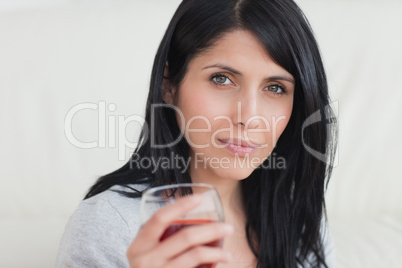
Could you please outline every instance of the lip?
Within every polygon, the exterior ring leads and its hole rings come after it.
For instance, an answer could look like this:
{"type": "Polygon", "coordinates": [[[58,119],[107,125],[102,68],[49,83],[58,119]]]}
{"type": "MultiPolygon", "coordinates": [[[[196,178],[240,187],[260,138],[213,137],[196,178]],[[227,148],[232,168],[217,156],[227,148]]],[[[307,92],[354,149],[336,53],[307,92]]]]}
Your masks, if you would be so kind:
{"type": "Polygon", "coordinates": [[[219,142],[224,145],[227,150],[231,151],[231,152],[240,156],[245,156],[252,153],[257,150],[259,146],[250,141],[248,143],[246,140],[237,138],[232,138],[228,139],[218,139],[219,142]]]}

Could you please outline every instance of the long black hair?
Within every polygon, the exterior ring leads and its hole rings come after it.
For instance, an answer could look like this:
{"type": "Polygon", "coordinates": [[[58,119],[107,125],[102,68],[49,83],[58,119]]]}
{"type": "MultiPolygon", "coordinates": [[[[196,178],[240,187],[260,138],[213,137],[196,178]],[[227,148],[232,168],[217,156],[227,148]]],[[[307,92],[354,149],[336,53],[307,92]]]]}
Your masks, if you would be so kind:
{"type": "MultiPolygon", "coordinates": [[[[184,138],[180,138],[181,133],[177,123],[174,110],[165,106],[159,107],[154,105],[163,104],[162,82],[166,63],[168,63],[168,78],[174,87],[178,89],[186,73],[189,63],[195,56],[209,48],[223,35],[233,30],[246,30],[254,34],[262,43],[273,60],[295,77],[295,91],[292,115],[273,152],[266,161],[276,155],[286,159],[286,168],[276,169],[263,164],[241,182],[247,217],[246,230],[249,246],[258,260],[257,267],[296,267],[304,264],[309,260],[311,267],[327,267],[320,232],[321,221],[325,215],[325,205],[324,194],[332,169],[336,143],[336,123],[328,124],[328,120],[316,120],[307,126],[303,124],[312,114],[328,118],[335,118],[329,106],[330,102],[325,72],[317,44],[307,19],[297,5],[291,0],[184,0],[179,6],[170,23],[161,42],[154,61],[146,110],[145,124],[140,135],[139,145],[126,165],[119,169],[100,178],[91,188],[85,198],[89,198],[110,188],[115,185],[127,186],[144,183],[150,186],[155,186],[176,183],[191,182],[191,176],[184,166],[176,166],[169,168],[154,166],[146,168],[134,163],[142,158],[157,159],[164,157],[189,157],[189,146],[184,138]],[[172,146],[156,146],[170,143],[172,146]],[[313,155],[312,150],[318,154],[313,155]]],[[[141,197],[141,191],[125,193],[131,197],[141,197]]]]}

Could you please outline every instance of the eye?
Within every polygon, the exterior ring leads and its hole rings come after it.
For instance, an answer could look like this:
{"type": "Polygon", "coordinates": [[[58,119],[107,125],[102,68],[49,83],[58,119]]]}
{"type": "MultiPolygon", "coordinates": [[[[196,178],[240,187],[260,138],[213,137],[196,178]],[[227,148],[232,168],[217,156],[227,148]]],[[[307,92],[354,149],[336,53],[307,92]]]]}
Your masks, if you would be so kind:
{"type": "Polygon", "coordinates": [[[214,83],[218,85],[222,85],[224,86],[228,85],[232,83],[230,79],[225,75],[221,74],[214,74],[211,78],[211,79],[214,83]]]}
{"type": "Polygon", "coordinates": [[[272,93],[281,95],[282,94],[286,93],[286,92],[285,88],[281,85],[277,84],[273,84],[271,85],[267,87],[266,86],[266,90],[272,93]]]}

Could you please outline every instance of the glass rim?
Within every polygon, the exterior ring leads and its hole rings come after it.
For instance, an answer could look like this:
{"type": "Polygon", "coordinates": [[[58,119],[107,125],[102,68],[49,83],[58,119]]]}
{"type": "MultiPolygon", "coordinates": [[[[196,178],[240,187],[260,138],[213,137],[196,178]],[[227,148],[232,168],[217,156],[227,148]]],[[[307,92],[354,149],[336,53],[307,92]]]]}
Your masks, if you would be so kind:
{"type": "Polygon", "coordinates": [[[154,198],[158,198],[159,197],[152,195],[156,192],[169,189],[176,189],[182,187],[198,187],[209,188],[209,190],[212,190],[216,192],[216,188],[213,185],[205,183],[180,183],[176,184],[166,185],[153,187],[148,189],[143,192],[143,197],[145,196],[149,196],[154,198]]]}

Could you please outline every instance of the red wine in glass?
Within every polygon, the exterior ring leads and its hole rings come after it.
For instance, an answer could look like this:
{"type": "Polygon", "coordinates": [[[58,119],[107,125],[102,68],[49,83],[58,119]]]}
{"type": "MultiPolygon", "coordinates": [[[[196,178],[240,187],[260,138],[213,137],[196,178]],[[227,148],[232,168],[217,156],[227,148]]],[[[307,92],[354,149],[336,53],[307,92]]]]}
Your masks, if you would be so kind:
{"type": "MultiPolygon", "coordinates": [[[[171,235],[186,227],[187,227],[200,224],[210,223],[214,221],[213,220],[207,219],[179,219],[181,220],[176,220],[170,224],[170,225],[161,236],[160,241],[162,241],[171,235]]],[[[205,244],[206,246],[217,247],[221,247],[223,241],[221,240],[217,240],[212,242],[205,244]]],[[[207,264],[202,264],[196,267],[199,268],[214,268],[216,265],[216,263],[211,263],[207,264]]]]}
{"type": "MultiPolygon", "coordinates": [[[[144,224],[160,209],[169,204],[176,202],[176,200],[185,196],[193,194],[199,194],[202,198],[201,203],[197,206],[183,215],[181,219],[174,220],[164,232],[160,238],[161,241],[180,230],[189,226],[209,223],[214,222],[224,222],[224,216],[223,209],[218,192],[213,185],[202,183],[181,183],[179,184],[171,184],[150,188],[143,192],[141,200],[141,223],[144,224]]],[[[205,246],[218,247],[222,247],[223,243],[223,239],[219,239],[219,240],[206,243],[205,246]]],[[[216,263],[208,263],[206,264],[198,265],[197,268],[212,268],[216,267],[216,263]]]]}

